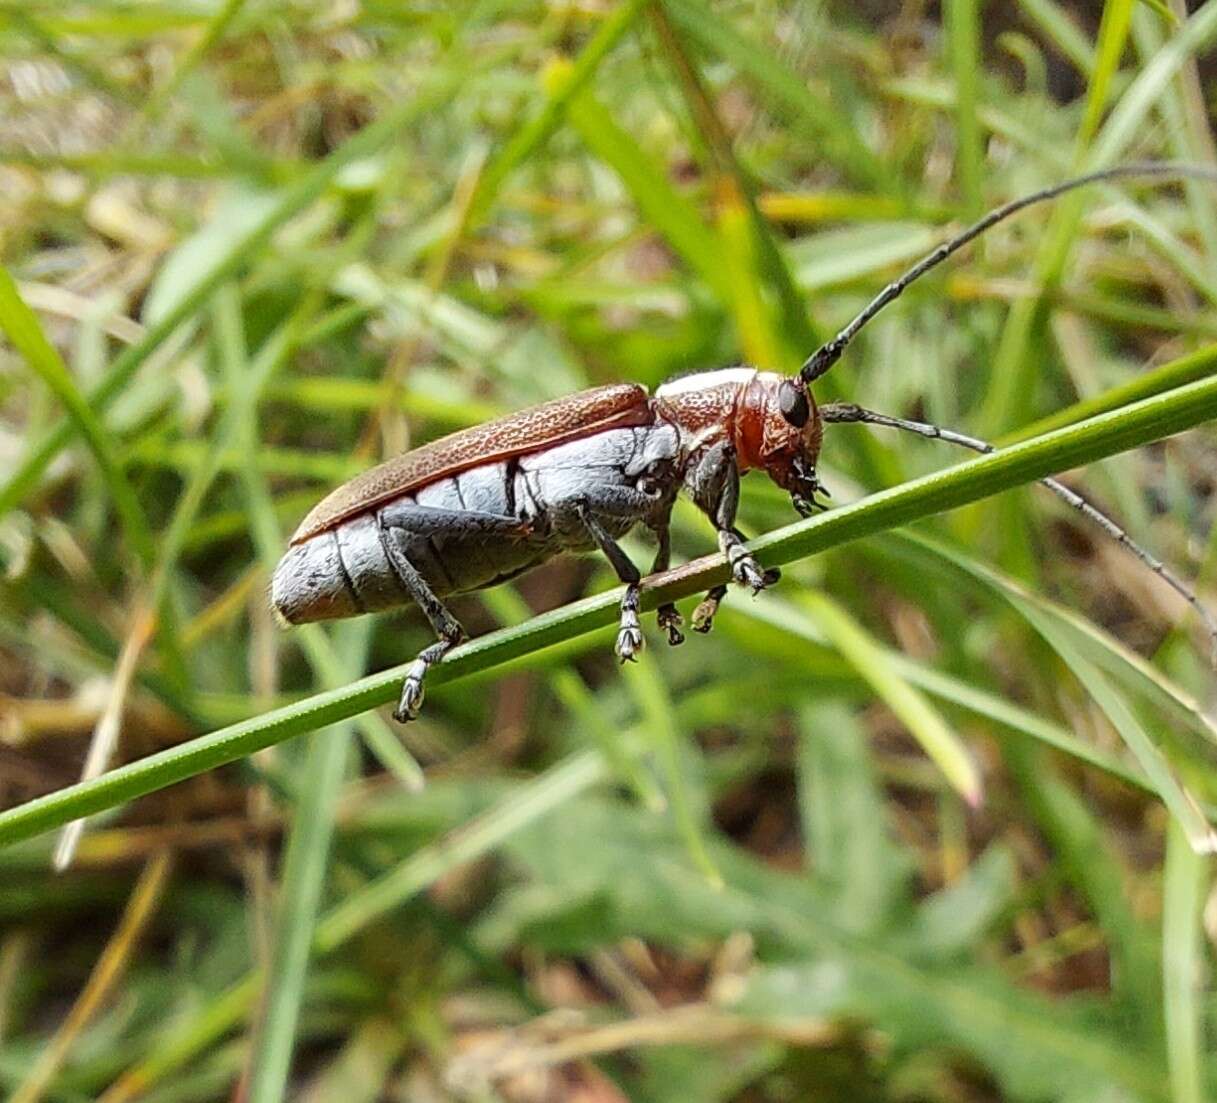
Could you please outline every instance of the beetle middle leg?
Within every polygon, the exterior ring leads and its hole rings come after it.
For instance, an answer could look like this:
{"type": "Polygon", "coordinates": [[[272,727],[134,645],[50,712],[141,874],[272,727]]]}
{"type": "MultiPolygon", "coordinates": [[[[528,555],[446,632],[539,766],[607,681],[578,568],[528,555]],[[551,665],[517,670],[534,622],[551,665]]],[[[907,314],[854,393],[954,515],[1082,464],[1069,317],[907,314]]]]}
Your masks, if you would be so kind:
{"type": "Polygon", "coordinates": [[[626,584],[626,590],[621,602],[620,625],[615,650],[622,662],[635,660],[637,653],[642,650],[644,643],[639,615],[641,574],[636,566],[612,536],[592,513],[585,501],[576,504],[576,511],[586,531],[609,561],[621,581],[626,584]]]}
{"type": "Polygon", "coordinates": [[[400,533],[405,530],[391,520],[392,512],[383,509],[378,519],[383,548],[394,573],[404,589],[422,610],[439,639],[420,652],[404,678],[399,703],[393,714],[398,722],[405,723],[417,717],[424,697],[424,679],[429,668],[440,660],[465,637],[465,630],[435,594],[400,546],[400,533]]]}
{"type": "MultiPolygon", "coordinates": [[[[669,602],[657,607],[657,622],[659,627],[665,631],[670,646],[675,646],[684,642],[684,636],[680,629],[683,623],[683,619],[674,603],[669,602]]],[[[666,517],[662,522],[652,526],[658,542],[658,548],[651,570],[652,574],[663,572],[670,568],[671,546],[670,527],[666,517]]]]}

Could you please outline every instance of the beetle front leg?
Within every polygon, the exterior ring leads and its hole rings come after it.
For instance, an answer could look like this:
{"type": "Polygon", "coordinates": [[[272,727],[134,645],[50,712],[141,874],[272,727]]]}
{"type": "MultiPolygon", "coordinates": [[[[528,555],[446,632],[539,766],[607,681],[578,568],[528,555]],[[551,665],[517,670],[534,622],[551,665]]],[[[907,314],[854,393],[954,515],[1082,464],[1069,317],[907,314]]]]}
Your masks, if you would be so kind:
{"type": "MultiPolygon", "coordinates": [[[[733,526],[738,509],[740,476],[733,447],[725,442],[720,442],[707,450],[691,474],[689,484],[695,503],[709,516],[717,531],[719,547],[730,565],[733,581],[750,587],[756,593],[778,581],[781,573],[776,568],[764,569],[744,545],[743,535],[733,526]]],[[[719,605],[727,590],[727,586],[716,586],[709,591],[694,613],[693,624],[695,630],[704,633],[710,630],[719,605]]]]}
{"type": "Polygon", "coordinates": [[[586,503],[578,503],[576,511],[585,529],[612,565],[620,580],[627,585],[621,604],[620,625],[615,650],[621,661],[634,661],[644,645],[639,614],[641,573],[625,552],[590,511],[586,503]]]}
{"type": "Polygon", "coordinates": [[[386,519],[382,510],[379,520],[382,545],[392,569],[405,590],[423,611],[439,639],[420,652],[404,678],[399,703],[393,714],[398,722],[405,723],[417,717],[424,698],[424,679],[429,668],[440,660],[465,637],[464,629],[434,593],[401,548],[395,530],[386,519]]]}

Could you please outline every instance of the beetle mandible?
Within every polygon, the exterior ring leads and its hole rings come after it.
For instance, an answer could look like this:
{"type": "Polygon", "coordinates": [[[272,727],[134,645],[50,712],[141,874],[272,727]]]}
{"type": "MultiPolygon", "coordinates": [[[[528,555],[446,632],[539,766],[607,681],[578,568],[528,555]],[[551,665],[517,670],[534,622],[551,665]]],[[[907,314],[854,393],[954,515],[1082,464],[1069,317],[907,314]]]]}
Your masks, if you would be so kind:
{"type": "MultiPolygon", "coordinates": [[[[1090,183],[1129,176],[1217,179],[1217,173],[1202,166],[1149,163],[1118,166],[1080,176],[1004,204],[937,248],[882,290],[838,335],[815,351],[793,377],[744,366],[692,374],[664,383],[652,396],[639,384],[611,385],[567,396],[445,437],[382,463],[333,491],[304,518],[273,575],[271,602],[289,624],[340,618],[416,603],[439,637],[410,665],[394,715],[402,723],[418,716],[426,672],[466,635],[441,598],[496,585],[564,552],[600,550],[625,585],[615,651],[622,661],[633,659],[644,644],[638,615],[641,573],[617,541],[637,524],[650,528],[659,544],[651,572],[667,570],[670,558],[669,515],[682,489],[711,521],[735,581],[757,592],[777,581],[780,572],[758,564],[735,526],[741,475],[758,468],[788,492],[800,516],[822,507],[817,467],[825,423],[871,424],[903,430],[987,453],[993,446],[964,434],[839,403],[817,406],[809,385],[832,367],[859,331],[904,289],[998,222],[1029,206],[1090,183]]],[[[1040,481],[1122,544],[1191,604],[1217,646],[1217,622],[1189,588],[1107,516],[1053,478],[1040,481]]],[[[712,589],[693,615],[693,628],[707,632],[726,587],[712,589]]],[[[665,603],[656,612],[670,644],[682,643],[681,618],[674,605],[665,603]]]]}

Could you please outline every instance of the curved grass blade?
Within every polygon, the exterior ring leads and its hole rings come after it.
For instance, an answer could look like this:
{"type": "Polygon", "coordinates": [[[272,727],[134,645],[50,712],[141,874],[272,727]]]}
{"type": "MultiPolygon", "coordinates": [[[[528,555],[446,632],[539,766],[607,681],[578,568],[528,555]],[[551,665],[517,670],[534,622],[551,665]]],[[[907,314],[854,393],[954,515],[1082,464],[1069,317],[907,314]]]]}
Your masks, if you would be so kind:
{"type": "MultiPolygon", "coordinates": [[[[1081,741],[1071,732],[1050,720],[952,676],[933,669],[894,651],[885,650],[887,660],[907,682],[941,701],[993,722],[1010,731],[1027,736],[1083,762],[1105,771],[1138,788],[1153,793],[1153,787],[1140,771],[1104,750],[1081,741]]],[[[725,606],[722,614],[723,628],[729,632],[736,617],[749,619],[808,643],[823,644],[826,637],[795,606],[773,595],[769,601],[725,606]]],[[[746,646],[757,637],[740,635],[736,637],[746,646]]]]}
{"type": "MultiPolygon", "coordinates": [[[[1209,378],[935,473],[762,536],[748,544],[764,565],[779,565],[931,515],[1172,434],[1217,417],[1217,378],[1209,378]]],[[[0,846],[26,838],[83,815],[112,807],[285,740],[391,701],[408,664],[400,665],[132,762],[89,783],[72,786],[0,813],[0,846]]],[[[482,671],[610,624],[615,620],[622,592],[618,588],[541,615],[524,625],[487,634],[457,648],[429,674],[433,686],[482,671]]],[[[643,582],[644,609],[701,591],[729,579],[721,556],[709,556],[643,582]]]]}
{"type": "Polygon", "coordinates": [[[151,569],[155,553],[148,521],[135,493],[113,449],[111,439],[99,418],[81,393],[59,354],[46,338],[38,318],[22,299],[15,282],[7,270],[0,266],[0,326],[14,347],[68,411],[69,425],[73,424],[95,457],[131,547],[146,571],[151,569]]]}
{"type": "Polygon", "coordinates": [[[1184,724],[1196,735],[1210,756],[1217,742],[1217,719],[1197,700],[1159,670],[1081,615],[1028,591],[1012,578],[950,546],[919,533],[903,533],[898,538],[951,563],[992,591],[1007,600],[1018,599],[1036,608],[1071,632],[1087,659],[1101,670],[1132,687],[1158,707],[1184,724]]]}
{"type": "MultiPolygon", "coordinates": [[[[334,728],[313,733],[301,765],[303,784],[293,818],[285,855],[273,938],[274,950],[267,977],[263,1013],[255,1035],[248,1092],[250,1103],[276,1103],[283,1099],[294,1050],[317,915],[329,862],[335,810],[343,784],[351,745],[352,725],[348,721],[334,728]]],[[[364,647],[353,650],[362,664],[364,647]]]]}
{"type": "Polygon", "coordinates": [[[1211,1062],[1210,1051],[1205,1044],[1204,970],[1204,913],[1207,888],[1211,881],[1210,863],[1196,853],[1177,825],[1171,825],[1167,833],[1164,886],[1162,947],[1163,963],[1164,1013],[1167,1036],[1167,1057],[1174,1103],[1203,1103],[1207,1097],[1207,1067],[1211,1062]]]}
{"type": "MultiPolygon", "coordinates": [[[[386,873],[351,893],[327,912],[317,924],[312,946],[314,956],[333,952],[374,922],[418,895],[455,868],[484,856],[521,830],[609,777],[602,757],[592,750],[575,754],[513,790],[495,805],[433,842],[422,847],[386,873]]],[[[261,978],[257,972],[248,974],[214,999],[195,1016],[191,1029],[178,1032],[138,1065],[129,1069],[97,1103],[126,1103],[142,1096],[150,1087],[183,1065],[238,1025],[251,1007],[261,978]]]]}
{"type": "MultiPolygon", "coordinates": [[[[217,288],[243,270],[251,257],[260,256],[280,227],[315,201],[347,165],[375,153],[403,128],[429,113],[451,96],[465,76],[458,67],[436,69],[444,75],[433,79],[413,98],[401,104],[363,129],[292,185],[282,190],[252,226],[196,275],[188,289],[142,338],[119,354],[101,380],[86,397],[94,413],[102,411],[120,394],[142,364],[185,322],[194,316],[217,288]]],[[[36,485],[49,463],[71,439],[71,424],[65,421],[53,428],[27,450],[24,457],[0,486],[0,516],[15,508],[36,485]]]]}
{"type": "Polygon", "coordinates": [[[829,640],[908,729],[956,792],[974,809],[980,805],[983,791],[980,773],[966,746],[951,729],[933,706],[888,662],[887,653],[840,605],[821,592],[811,592],[803,596],[802,602],[829,640]]]}
{"type": "MultiPolygon", "coordinates": [[[[1217,833],[1209,823],[1198,801],[1176,776],[1174,768],[1163,751],[1138,720],[1124,699],[1088,654],[1088,647],[1096,638],[1096,630],[1081,631],[1074,617],[1058,615],[1047,602],[1028,594],[1015,584],[1002,578],[990,568],[939,543],[912,536],[920,546],[931,548],[1004,597],[1041,636],[1076,676],[1119,734],[1153,785],[1155,791],[1186,833],[1190,843],[1200,853],[1217,852],[1217,833]]],[[[1196,723],[1204,720],[1197,712],[1196,723]]]]}

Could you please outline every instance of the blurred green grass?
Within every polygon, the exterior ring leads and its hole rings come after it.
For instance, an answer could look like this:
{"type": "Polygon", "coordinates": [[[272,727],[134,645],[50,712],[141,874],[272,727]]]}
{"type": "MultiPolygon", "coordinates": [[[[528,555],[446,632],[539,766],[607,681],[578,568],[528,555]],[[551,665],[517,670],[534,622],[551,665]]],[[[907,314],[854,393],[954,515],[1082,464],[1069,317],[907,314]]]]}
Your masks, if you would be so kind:
{"type": "MultiPolygon", "coordinates": [[[[327,487],[408,443],[585,386],[748,361],[787,371],[906,263],[976,211],[1087,167],[1134,159],[1214,160],[1210,112],[1217,6],[950,2],[940,21],[914,5],[655,3],[460,6],[18,2],[0,5],[0,262],[15,282],[0,289],[0,693],[0,807],[66,788],[107,714],[122,758],[201,753],[171,790],[151,772],[141,802],[90,825],[72,871],[51,876],[47,838],[0,850],[0,1085],[17,1099],[660,1099],[1203,1100],[1213,1091],[1208,859],[1196,855],[1217,797],[1204,642],[1169,592],[1032,490],[838,548],[800,528],[761,545],[792,550],[781,588],[754,601],[730,594],[714,634],[616,671],[604,635],[609,596],[504,636],[508,667],[434,689],[420,723],[400,732],[367,706],[386,700],[392,677],[343,688],[408,658],[428,635],[413,613],[280,636],[265,606],[266,577],[285,533],[327,487]],[[185,741],[231,724],[254,737],[242,745],[185,741]],[[219,773],[191,775],[257,746],[264,749],[219,773]]],[[[1044,432],[1158,394],[1182,427],[1208,418],[1217,267],[1217,195],[1190,185],[1105,187],[1001,228],[870,326],[820,392],[1009,439],[1044,432]]],[[[1204,429],[1090,467],[1088,491],[1185,576],[1213,577],[1217,441],[1204,429]]],[[[826,439],[825,478],[841,503],[959,461],[931,444],[840,428],[826,439]]],[[[609,574],[591,561],[552,565],[506,590],[461,601],[459,615],[480,633],[606,588],[609,574]]],[[[790,524],[782,494],[747,479],[743,523],[751,534],[790,524]]],[[[688,508],[676,514],[680,558],[710,550],[705,524],[688,508]]],[[[1075,455],[1109,454],[1088,424],[1075,455]]]]}

